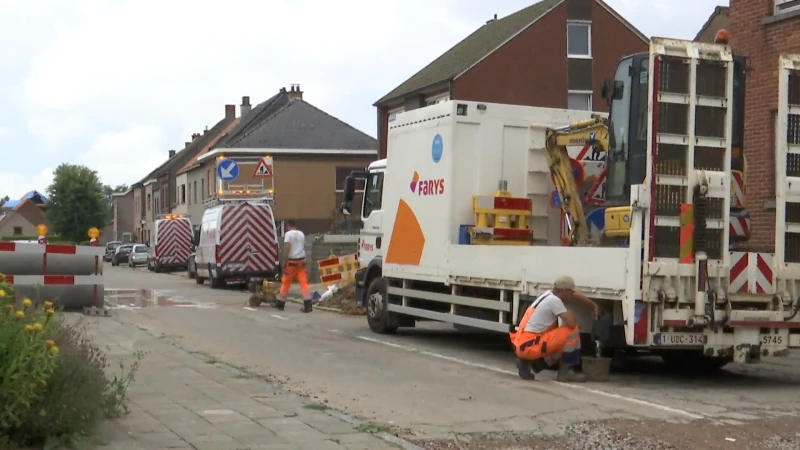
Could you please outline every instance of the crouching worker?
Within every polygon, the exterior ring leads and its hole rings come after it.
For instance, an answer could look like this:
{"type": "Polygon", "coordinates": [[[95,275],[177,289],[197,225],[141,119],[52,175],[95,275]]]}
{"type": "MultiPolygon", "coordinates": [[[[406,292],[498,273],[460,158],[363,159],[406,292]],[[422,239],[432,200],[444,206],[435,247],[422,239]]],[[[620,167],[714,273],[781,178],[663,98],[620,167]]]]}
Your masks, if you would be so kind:
{"type": "Polygon", "coordinates": [[[599,308],[592,300],[576,291],[574,280],[568,276],[562,276],[555,281],[553,289],[540,295],[526,311],[516,330],[509,333],[517,358],[517,365],[520,377],[532,381],[537,373],[558,363],[559,367],[557,381],[566,382],[585,382],[585,375],[576,370],[581,361],[580,332],[574,314],[565,307],[564,301],[579,301],[593,308],[595,318],[599,317],[599,308]],[[557,325],[559,317],[562,322],[561,326],[557,325]]]}

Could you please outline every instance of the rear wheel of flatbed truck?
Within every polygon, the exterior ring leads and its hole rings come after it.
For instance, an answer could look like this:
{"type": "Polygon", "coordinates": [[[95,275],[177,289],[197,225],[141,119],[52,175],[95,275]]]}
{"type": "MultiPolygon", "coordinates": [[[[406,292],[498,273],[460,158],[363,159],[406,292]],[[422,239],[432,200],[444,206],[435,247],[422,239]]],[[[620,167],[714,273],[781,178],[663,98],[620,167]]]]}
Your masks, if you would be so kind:
{"type": "Polygon", "coordinates": [[[381,334],[393,334],[398,330],[398,318],[396,314],[388,312],[388,284],[387,280],[381,277],[376,277],[369,284],[366,295],[367,317],[368,325],[373,332],[381,334]]]}

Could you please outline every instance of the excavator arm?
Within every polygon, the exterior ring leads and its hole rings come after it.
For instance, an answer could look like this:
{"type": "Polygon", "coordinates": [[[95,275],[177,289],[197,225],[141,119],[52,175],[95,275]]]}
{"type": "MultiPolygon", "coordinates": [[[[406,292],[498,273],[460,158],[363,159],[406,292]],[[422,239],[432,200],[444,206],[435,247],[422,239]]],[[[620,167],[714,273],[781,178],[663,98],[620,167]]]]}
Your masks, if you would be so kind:
{"type": "Polygon", "coordinates": [[[567,246],[586,245],[588,240],[588,229],[585,222],[585,215],[579,189],[573,174],[569,156],[567,150],[567,146],[594,146],[607,154],[609,147],[609,134],[608,119],[598,116],[559,128],[548,129],[546,137],[546,152],[549,168],[560,202],[560,208],[566,220],[568,234],[567,241],[567,246]]]}

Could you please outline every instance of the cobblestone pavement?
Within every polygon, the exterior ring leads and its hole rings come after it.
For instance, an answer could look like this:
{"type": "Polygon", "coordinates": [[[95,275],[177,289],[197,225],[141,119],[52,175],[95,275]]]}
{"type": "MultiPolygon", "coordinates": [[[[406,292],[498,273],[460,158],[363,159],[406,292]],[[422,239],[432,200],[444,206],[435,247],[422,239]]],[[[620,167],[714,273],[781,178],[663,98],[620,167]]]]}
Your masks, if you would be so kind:
{"type": "Polygon", "coordinates": [[[105,424],[101,433],[102,449],[116,450],[153,449],[193,449],[234,450],[256,449],[375,450],[402,448],[363,430],[382,431],[367,424],[360,424],[326,407],[285,391],[270,383],[221,364],[206,356],[185,351],[164,339],[153,336],[128,324],[124,324],[112,318],[94,318],[90,330],[109,358],[110,370],[118,370],[120,360],[131,362],[135,351],[147,352],[130,392],[131,414],[105,424]]]}

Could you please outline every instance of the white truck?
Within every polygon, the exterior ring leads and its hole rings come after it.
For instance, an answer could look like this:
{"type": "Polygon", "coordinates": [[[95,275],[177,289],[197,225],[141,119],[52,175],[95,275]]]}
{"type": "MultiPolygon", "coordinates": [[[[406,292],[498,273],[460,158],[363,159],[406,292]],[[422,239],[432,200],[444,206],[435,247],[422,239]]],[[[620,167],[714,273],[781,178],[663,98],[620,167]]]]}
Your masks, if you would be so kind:
{"type": "MultiPolygon", "coordinates": [[[[604,95],[610,103],[605,228],[601,236],[577,246],[562,246],[563,228],[576,227],[551,205],[557,168],[548,163],[547,137],[556,128],[593,118],[589,112],[460,101],[450,101],[400,114],[389,127],[387,159],[374,162],[363,172],[352,172],[346,184],[342,211],[349,214],[356,179],[367,179],[363,203],[356,296],[367,309],[368,326],[376,333],[390,333],[424,320],[507,333],[519,321],[526,307],[560,275],[572,275],[581,291],[596,301],[606,314],[595,322],[587,310],[576,309],[589,352],[596,341],[615,355],[655,353],[672,362],[714,368],[732,361],[753,363],[764,357],[781,356],[800,344],[800,257],[791,261],[783,255],[800,255],[797,249],[784,249],[784,233],[800,233],[800,224],[788,227],[782,212],[793,188],[784,166],[789,145],[778,146],[778,200],[778,241],[773,252],[730,252],[729,241],[733,64],[729,46],[653,37],[649,53],[622,59],[612,83],[605,83],[604,95]],[[685,207],[694,212],[694,220],[680,225],[685,207]],[[619,229],[639,239],[622,238],[619,229]]],[[[593,145],[592,139],[575,139],[574,145],[593,145]]]]}

